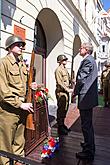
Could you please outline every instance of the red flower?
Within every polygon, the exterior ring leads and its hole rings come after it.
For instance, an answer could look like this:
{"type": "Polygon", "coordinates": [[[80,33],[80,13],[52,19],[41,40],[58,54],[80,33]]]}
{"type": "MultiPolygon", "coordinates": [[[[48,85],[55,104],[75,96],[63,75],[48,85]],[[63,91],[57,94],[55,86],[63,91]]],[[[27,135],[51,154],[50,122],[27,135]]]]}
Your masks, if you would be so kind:
{"type": "Polygon", "coordinates": [[[51,152],[51,149],[48,149],[47,152],[48,156],[51,152]]]}
{"type": "Polygon", "coordinates": [[[45,154],[47,153],[47,150],[43,150],[42,153],[45,154]]]}
{"type": "Polygon", "coordinates": [[[42,96],[42,92],[40,91],[36,91],[35,95],[35,99],[38,103],[39,98],[43,97],[42,96]]]}
{"type": "Polygon", "coordinates": [[[41,97],[42,95],[41,91],[37,91],[35,94],[36,99],[37,97],[41,97]]]}
{"type": "Polygon", "coordinates": [[[54,138],[50,138],[48,142],[48,143],[50,147],[54,147],[55,146],[55,142],[54,138]]]}
{"type": "Polygon", "coordinates": [[[49,90],[47,88],[43,88],[45,87],[41,84],[42,85],[37,85],[36,91],[35,94],[35,98],[36,102],[40,102],[38,103],[42,104],[44,99],[48,100],[48,98],[50,98],[49,94],[49,90]]]}
{"type": "Polygon", "coordinates": [[[49,91],[47,88],[44,88],[44,91],[47,95],[49,91]]]}

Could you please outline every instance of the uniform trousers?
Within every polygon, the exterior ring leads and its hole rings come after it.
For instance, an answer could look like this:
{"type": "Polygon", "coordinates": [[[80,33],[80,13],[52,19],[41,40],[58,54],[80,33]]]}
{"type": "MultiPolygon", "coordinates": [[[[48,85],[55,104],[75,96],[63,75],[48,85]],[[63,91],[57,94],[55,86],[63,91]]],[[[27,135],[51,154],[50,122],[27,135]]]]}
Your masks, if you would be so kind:
{"type": "Polygon", "coordinates": [[[69,102],[69,93],[65,92],[56,92],[57,104],[58,108],[57,109],[57,122],[58,126],[63,126],[64,124],[64,119],[65,119],[68,108],[69,102]]]}
{"type": "Polygon", "coordinates": [[[105,105],[110,104],[110,89],[109,91],[110,86],[109,82],[106,82],[103,86],[103,91],[104,101],[105,105]]]}
{"type": "Polygon", "coordinates": [[[89,152],[94,155],[95,147],[94,132],[92,121],[93,111],[92,109],[88,109],[84,110],[85,109],[80,109],[81,124],[83,136],[84,136],[85,150],[85,151],[89,152]]]}
{"type": "MultiPolygon", "coordinates": [[[[15,108],[11,109],[10,110],[11,106],[7,107],[9,108],[7,112],[5,107],[3,110],[0,106],[0,150],[3,150],[20,156],[24,156],[24,149],[25,141],[24,136],[25,122],[26,118],[24,114],[20,112],[23,111],[15,108]],[[17,111],[17,113],[14,113],[14,111],[17,111]]],[[[7,165],[9,164],[9,160],[8,159],[4,157],[0,157],[0,165],[7,165]]]]}

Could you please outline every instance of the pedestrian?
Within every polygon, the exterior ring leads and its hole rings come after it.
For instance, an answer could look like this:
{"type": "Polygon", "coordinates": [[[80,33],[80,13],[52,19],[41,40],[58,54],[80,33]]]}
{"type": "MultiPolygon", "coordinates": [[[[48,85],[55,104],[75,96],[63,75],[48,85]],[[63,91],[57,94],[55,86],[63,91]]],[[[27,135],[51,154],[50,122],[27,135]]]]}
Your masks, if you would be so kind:
{"type": "Polygon", "coordinates": [[[108,61],[105,65],[105,69],[102,71],[101,78],[101,89],[104,99],[104,107],[109,107],[110,105],[110,64],[108,61]]]}
{"type": "MultiPolygon", "coordinates": [[[[24,147],[25,143],[24,134],[25,125],[26,117],[28,112],[33,112],[33,110],[32,103],[25,103],[26,92],[27,74],[26,66],[23,61],[21,57],[22,57],[22,50],[23,50],[26,43],[20,37],[13,35],[9,37],[8,37],[5,44],[6,48],[8,52],[6,56],[5,57],[0,59],[0,110],[0,150],[6,151],[20,156],[24,157],[24,147]]],[[[0,157],[0,165],[4,165],[9,164],[9,159],[2,157],[0,157]]],[[[21,165],[21,163],[17,162],[14,163],[17,165],[21,165]]]]}
{"type": "Polygon", "coordinates": [[[56,95],[58,109],[57,107],[57,118],[58,130],[58,134],[61,135],[67,135],[70,130],[64,123],[64,122],[68,108],[69,102],[69,91],[70,93],[74,90],[69,88],[70,82],[70,77],[66,67],[67,62],[68,58],[64,55],[59,55],[57,58],[57,63],[59,63],[59,65],[56,69],[55,71],[56,87],[55,93],[56,95]]]}
{"type": "Polygon", "coordinates": [[[98,86],[97,82],[98,76],[97,66],[94,57],[92,56],[93,48],[92,44],[88,42],[89,43],[83,43],[81,46],[80,50],[80,54],[83,58],[83,59],[78,70],[76,78],[76,83],[75,88],[73,94],[73,98],[78,95],[78,106],[80,114],[81,120],[81,126],[84,139],[84,143],[81,143],[82,151],[77,153],[76,152],[76,157],[80,159],[89,159],[94,160],[95,148],[94,132],[92,120],[93,112],[93,108],[98,105],[98,86]]]}

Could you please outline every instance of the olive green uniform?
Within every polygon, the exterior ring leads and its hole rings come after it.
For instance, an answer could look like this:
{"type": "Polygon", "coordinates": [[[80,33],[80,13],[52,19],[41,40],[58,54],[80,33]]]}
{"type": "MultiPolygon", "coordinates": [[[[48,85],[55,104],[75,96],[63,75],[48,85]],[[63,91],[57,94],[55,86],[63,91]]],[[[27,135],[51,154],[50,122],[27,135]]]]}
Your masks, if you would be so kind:
{"type": "MultiPolygon", "coordinates": [[[[8,54],[8,55],[1,59],[0,64],[0,150],[8,151],[17,155],[24,156],[24,146],[25,142],[24,137],[24,132],[26,116],[26,112],[21,109],[20,108],[21,103],[24,102],[26,94],[26,93],[27,71],[24,63],[20,61],[17,62],[15,58],[12,54],[8,54]]],[[[8,159],[0,157],[0,165],[5,165],[8,159]]]]}
{"type": "Polygon", "coordinates": [[[110,104],[110,68],[108,68],[104,70],[103,71],[101,75],[101,90],[102,88],[104,98],[105,106],[109,104],[110,104]]]}
{"type": "Polygon", "coordinates": [[[55,71],[56,87],[56,92],[55,90],[57,101],[57,107],[58,105],[57,112],[57,120],[58,126],[64,125],[64,120],[66,116],[66,113],[68,109],[69,101],[69,82],[70,78],[69,74],[67,70],[63,65],[62,63],[61,65],[59,65],[55,71]]]}

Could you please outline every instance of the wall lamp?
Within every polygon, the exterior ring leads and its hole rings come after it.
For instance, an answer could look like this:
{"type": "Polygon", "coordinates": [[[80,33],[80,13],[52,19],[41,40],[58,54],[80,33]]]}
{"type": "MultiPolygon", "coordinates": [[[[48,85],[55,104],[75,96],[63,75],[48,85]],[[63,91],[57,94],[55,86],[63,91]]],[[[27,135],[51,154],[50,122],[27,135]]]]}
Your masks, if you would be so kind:
{"type": "Polygon", "coordinates": [[[22,23],[22,19],[25,17],[23,15],[20,19],[20,23],[22,23]]]}

